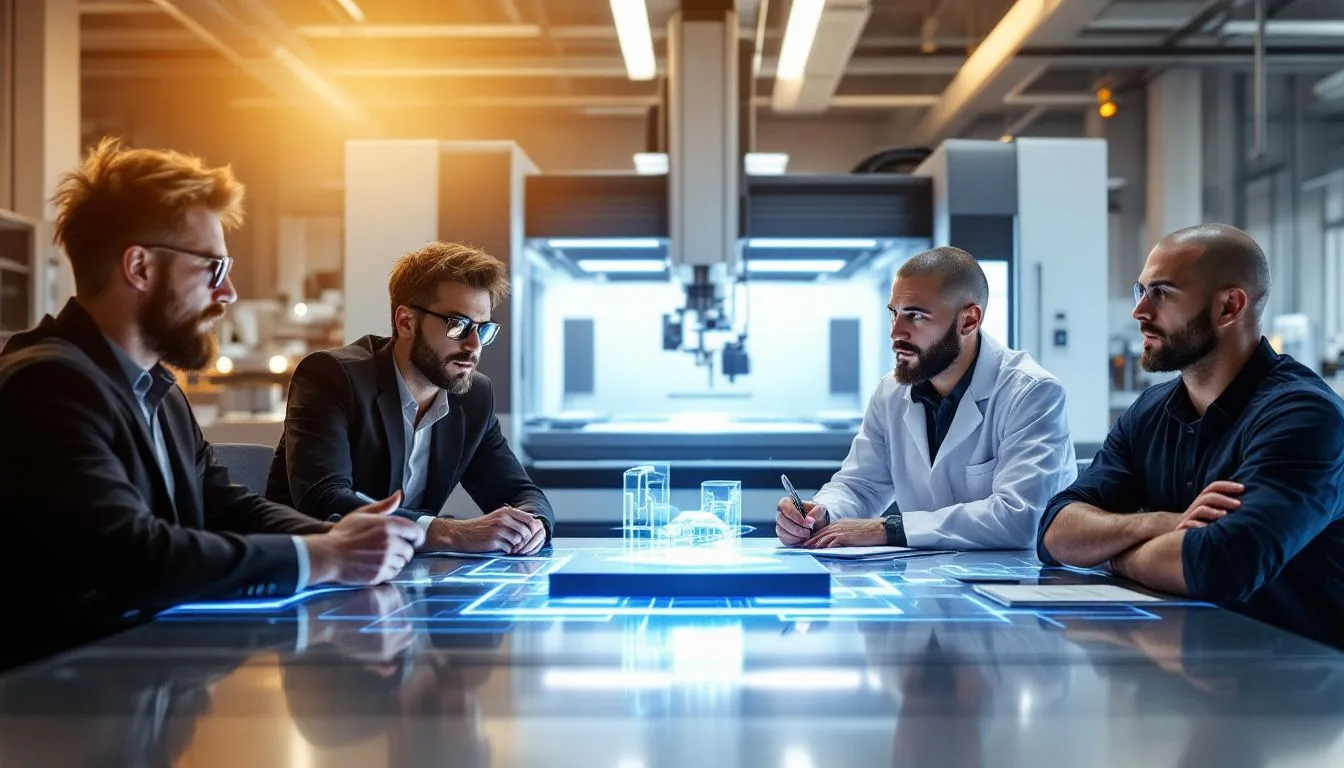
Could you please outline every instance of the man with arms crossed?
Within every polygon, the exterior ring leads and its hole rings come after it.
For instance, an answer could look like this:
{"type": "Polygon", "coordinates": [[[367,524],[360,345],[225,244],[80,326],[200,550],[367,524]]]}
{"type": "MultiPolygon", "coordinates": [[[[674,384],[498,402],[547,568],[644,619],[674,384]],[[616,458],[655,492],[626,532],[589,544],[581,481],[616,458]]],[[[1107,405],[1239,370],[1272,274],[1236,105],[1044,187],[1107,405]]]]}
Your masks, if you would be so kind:
{"type": "Polygon", "coordinates": [[[491,381],[475,369],[483,348],[493,341],[500,327],[490,319],[494,308],[509,288],[506,265],[484,252],[464,245],[434,242],[401,257],[392,270],[388,284],[394,338],[368,335],[347,346],[310,354],[297,368],[291,381],[285,428],[271,468],[267,497],[324,520],[360,506],[359,491],[380,495],[404,490],[403,514],[416,520],[427,533],[425,548],[473,552],[536,553],[548,541],[554,520],[549,502],[512,453],[495,416],[491,381]],[[487,515],[465,521],[437,516],[459,481],[487,515]]]}
{"type": "Polygon", "coordinates": [[[799,513],[788,496],[780,500],[775,531],[784,545],[814,547],[881,545],[958,549],[1025,548],[1032,545],[1038,509],[1076,477],[1075,456],[1066,421],[1064,389],[1059,382],[1024,353],[1007,349],[980,330],[988,297],[987,278],[971,255],[957,248],[941,247],[916,255],[899,268],[889,301],[892,347],[897,357],[894,371],[881,380],[842,468],[799,513]]]}
{"type": "Polygon", "coordinates": [[[1180,371],[1179,379],[1148,388],[1114,425],[1103,447],[1076,483],[1049,502],[1041,521],[1038,553],[1042,562],[1087,567],[1108,564],[1116,574],[1164,592],[1217,602],[1244,614],[1327,643],[1344,647],[1344,404],[1317,375],[1288,356],[1277,354],[1261,334],[1261,317],[1271,289],[1268,264],[1259,246],[1243,231],[1217,224],[1186,228],[1164,238],[1151,250],[1135,288],[1135,317],[1145,340],[1141,363],[1148,371],[1180,371]]]}
{"type": "Polygon", "coordinates": [[[16,664],[92,638],[181,602],[202,599],[286,595],[320,583],[369,585],[394,578],[424,537],[421,529],[405,519],[388,516],[398,497],[362,507],[333,527],[234,486],[201,433],[186,398],[166,366],[196,371],[215,361],[213,327],[237,296],[228,275],[233,260],[226,253],[224,229],[241,223],[243,189],[228,168],[207,168],[198,159],[171,152],[123,149],[116,141],[104,140],[77,171],[63,178],[56,194],[55,236],[71,260],[77,293],[57,315],[10,339],[0,356],[0,481],[6,525],[0,569],[4,582],[15,586],[7,609],[23,619],[23,630],[12,633],[0,665],[16,664]]]}

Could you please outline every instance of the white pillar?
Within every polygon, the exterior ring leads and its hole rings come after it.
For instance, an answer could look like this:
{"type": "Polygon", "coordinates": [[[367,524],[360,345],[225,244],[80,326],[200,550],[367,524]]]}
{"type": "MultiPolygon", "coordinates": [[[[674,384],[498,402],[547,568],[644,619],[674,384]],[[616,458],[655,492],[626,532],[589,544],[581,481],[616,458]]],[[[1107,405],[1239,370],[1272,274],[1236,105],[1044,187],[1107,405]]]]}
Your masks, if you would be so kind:
{"type": "Polygon", "coordinates": [[[1169,232],[1203,222],[1203,197],[1202,96],[1200,71],[1191,69],[1173,69],[1162,75],[1148,86],[1147,166],[1146,249],[1169,232]]]}
{"type": "MultiPolygon", "coordinates": [[[[14,3],[14,83],[10,106],[13,122],[12,207],[16,212],[48,224],[55,215],[50,201],[61,174],[75,169],[80,160],[80,38],[77,0],[35,0],[14,3]]],[[[37,315],[58,310],[75,290],[68,262],[57,249],[44,247],[48,241],[49,224],[39,234],[39,251],[34,308],[37,315]]]]}

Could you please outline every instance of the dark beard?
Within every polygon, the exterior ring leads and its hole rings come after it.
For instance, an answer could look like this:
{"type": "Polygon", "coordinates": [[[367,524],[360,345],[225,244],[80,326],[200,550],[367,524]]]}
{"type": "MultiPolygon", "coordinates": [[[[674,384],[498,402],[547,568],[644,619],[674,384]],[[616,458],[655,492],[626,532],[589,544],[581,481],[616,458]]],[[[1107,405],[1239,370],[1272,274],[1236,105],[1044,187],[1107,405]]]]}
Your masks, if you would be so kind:
{"type": "Polygon", "coordinates": [[[423,322],[423,317],[416,329],[411,345],[409,357],[412,364],[427,381],[439,388],[458,396],[466,394],[472,386],[471,371],[455,374],[448,374],[447,365],[455,361],[474,361],[473,355],[465,352],[440,359],[424,340],[420,326],[423,322]]]}
{"type": "Polygon", "coordinates": [[[957,330],[957,324],[955,320],[944,335],[925,351],[905,342],[895,341],[892,346],[893,351],[902,350],[915,352],[917,356],[916,363],[903,367],[898,360],[894,369],[894,376],[898,383],[906,385],[920,384],[940,374],[954,362],[960,352],[957,330]]]}
{"type": "MultiPolygon", "coordinates": [[[[1207,313],[1202,312],[1183,327],[1169,334],[1161,334],[1162,345],[1158,350],[1146,350],[1141,354],[1140,363],[1145,370],[1151,372],[1165,372],[1182,370],[1195,364],[1207,357],[1217,347],[1217,340],[1211,320],[1207,313]]],[[[1155,332],[1151,326],[1141,326],[1141,330],[1147,332],[1155,332]]]]}
{"type": "Polygon", "coordinates": [[[162,362],[174,368],[185,371],[200,371],[215,361],[218,353],[218,341],[213,331],[200,331],[199,326],[204,321],[224,315],[224,304],[213,303],[202,312],[188,317],[180,308],[180,298],[170,286],[164,270],[153,287],[147,303],[140,313],[140,326],[147,342],[158,354],[162,362]]]}

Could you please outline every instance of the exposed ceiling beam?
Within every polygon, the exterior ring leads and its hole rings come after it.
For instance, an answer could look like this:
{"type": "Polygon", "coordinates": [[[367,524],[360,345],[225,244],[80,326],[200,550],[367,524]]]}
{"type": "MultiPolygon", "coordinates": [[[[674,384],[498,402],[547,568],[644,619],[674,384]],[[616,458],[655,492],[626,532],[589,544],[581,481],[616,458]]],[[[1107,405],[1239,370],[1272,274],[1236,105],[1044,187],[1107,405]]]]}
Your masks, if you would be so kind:
{"type": "Polygon", "coordinates": [[[147,0],[139,2],[121,2],[106,0],[95,2],[79,2],[78,7],[79,14],[97,15],[161,14],[162,10],[147,0]]]}
{"type": "Polygon", "coordinates": [[[369,114],[340,87],[321,73],[307,47],[269,6],[258,0],[150,0],[158,7],[242,70],[282,97],[314,100],[333,110],[339,118],[364,124],[370,120],[369,114]]]}
{"type": "Polygon", "coordinates": [[[964,64],[937,104],[931,108],[914,133],[913,139],[918,145],[932,146],[970,125],[982,112],[999,104],[1018,82],[1032,73],[1040,65],[1017,58],[1018,51],[1029,45],[1061,44],[1070,41],[1107,6],[1109,0],[1017,0],[964,64]]]}
{"type": "MultiPolygon", "coordinates": [[[[306,39],[525,39],[542,37],[543,31],[538,24],[514,24],[388,25],[310,25],[294,28],[297,34],[306,39]]],[[[601,38],[615,39],[614,29],[601,38]]]]}

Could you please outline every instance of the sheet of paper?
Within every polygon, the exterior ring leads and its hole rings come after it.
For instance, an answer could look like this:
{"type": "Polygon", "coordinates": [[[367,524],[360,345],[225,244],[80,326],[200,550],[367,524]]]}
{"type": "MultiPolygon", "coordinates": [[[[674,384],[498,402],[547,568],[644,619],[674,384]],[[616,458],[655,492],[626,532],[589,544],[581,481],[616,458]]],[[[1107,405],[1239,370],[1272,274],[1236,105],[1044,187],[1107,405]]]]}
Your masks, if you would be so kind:
{"type": "Polygon", "coordinates": [[[892,557],[917,556],[927,554],[938,554],[946,551],[920,550],[907,547],[887,546],[859,546],[837,547],[821,549],[808,549],[781,546],[776,548],[775,555],[804,554],[820,558],[841,559],[874,559],[892,557]]]}
{"type": "Polygon", "coordinates": [[[1007,605],[1123,603],[1150,602],[1161,602],[1162,598],[1145,594],[1115,585],[1103,584],[1068,585],[1003,584],[999,585],[978,585],[974,587],[975,591],[1007,605]]]}

